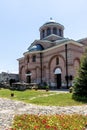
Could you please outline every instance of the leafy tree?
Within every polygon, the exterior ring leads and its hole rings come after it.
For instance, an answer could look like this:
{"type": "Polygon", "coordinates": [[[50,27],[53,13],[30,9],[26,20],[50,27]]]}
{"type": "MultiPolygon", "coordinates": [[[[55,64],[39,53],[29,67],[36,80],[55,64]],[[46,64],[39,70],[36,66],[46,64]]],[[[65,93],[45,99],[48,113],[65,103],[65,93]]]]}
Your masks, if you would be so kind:
{"type": "Polygon", "coordinates": [[[87,97],[87,50],[86,48],[85,54],[82,56],[80,66],[78,73],[78,75],[75,80],[74,85],[74,91],[73,95],[79,96],[82,97],[87,97]]]}

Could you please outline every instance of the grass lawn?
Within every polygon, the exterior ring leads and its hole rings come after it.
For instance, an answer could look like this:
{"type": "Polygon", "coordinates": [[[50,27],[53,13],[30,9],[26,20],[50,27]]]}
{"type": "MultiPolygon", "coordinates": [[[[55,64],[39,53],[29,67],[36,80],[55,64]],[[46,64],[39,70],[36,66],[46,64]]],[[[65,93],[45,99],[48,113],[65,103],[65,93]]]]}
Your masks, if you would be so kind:
{"type": "Polygon", "coordinates": [[[49,92],[51,91],[47,92],[42,90],[36,90],[38,91],[34,90],[18,91],[12,91],[8,89],[1,89],[0,92],[0,97],[8,98],[16,100],[23,101],[29,103],[31,103],[39,105],[43,105],[58,106],[69,106],[80,105],[84,104],[84,103],[76,101],[72,99],[72,94],[70,93],[62,93],[60,94],[56,92],[49,92]],[[14,93],[14,97],[11,97],[11,93],[14,93]]]}

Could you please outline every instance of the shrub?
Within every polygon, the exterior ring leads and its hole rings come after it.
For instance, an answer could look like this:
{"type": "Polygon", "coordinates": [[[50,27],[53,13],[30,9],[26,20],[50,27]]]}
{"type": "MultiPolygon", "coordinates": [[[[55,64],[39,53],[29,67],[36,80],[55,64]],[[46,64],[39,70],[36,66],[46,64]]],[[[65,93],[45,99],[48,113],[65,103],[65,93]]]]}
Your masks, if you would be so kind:
{"type": "Polygon", "coordinates": [[[80,69],[79,67],[78,76],[75,78],[74,83],[74,93],[72,94],[82,97],[87,97],[87,49],[86,52],[83,56],[81,60],[80,69]]]}

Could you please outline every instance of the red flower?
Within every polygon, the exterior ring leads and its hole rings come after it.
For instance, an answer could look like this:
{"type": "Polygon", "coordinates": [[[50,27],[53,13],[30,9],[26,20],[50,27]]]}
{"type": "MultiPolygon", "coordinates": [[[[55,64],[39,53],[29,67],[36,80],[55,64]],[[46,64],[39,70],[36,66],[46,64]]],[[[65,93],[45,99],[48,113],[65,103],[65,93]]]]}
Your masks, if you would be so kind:
{"type": "Polygon", "coordinates": [[[34,130],[38,130],[39,126],[34,126],[34,130]]]}
{"type": "Polygon", "coordinates": [[[42,119],[42,123],[45,124],[47,122],[45,118],[43,121],[42,119]]]}
{"type": "Polygon", "coordinates": [[[50,125],[46,125],[45,128],[49,129],[50,127],[50,125]]]}

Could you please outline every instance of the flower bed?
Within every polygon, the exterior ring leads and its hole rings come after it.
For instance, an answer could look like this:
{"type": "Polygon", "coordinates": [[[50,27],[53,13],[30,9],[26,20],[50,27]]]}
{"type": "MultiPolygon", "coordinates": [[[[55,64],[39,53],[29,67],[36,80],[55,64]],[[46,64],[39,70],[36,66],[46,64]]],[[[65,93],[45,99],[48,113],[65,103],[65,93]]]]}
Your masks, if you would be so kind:
{"type": "Polygon", "coordinates": [[[44,115],[29,115],[23,114],[25,115],[16,115],[14,119],[13,127],[9,130],[85,130],[85,128],[87,124],[87,116],[75,114],[71,115],[63,115],[65,114],[59,115],[48,115],[50,116],[44,115]]]}

